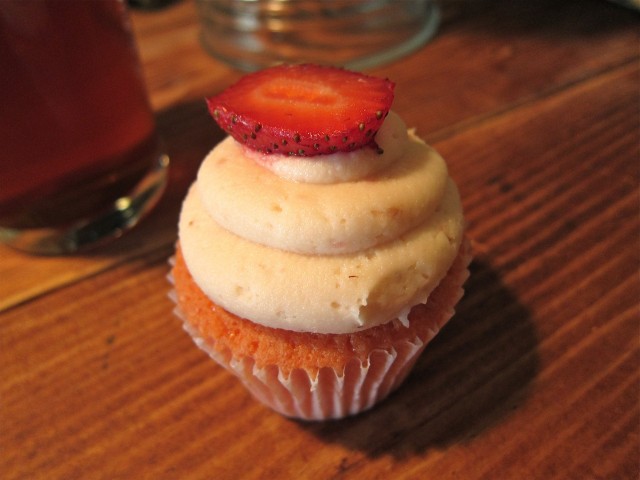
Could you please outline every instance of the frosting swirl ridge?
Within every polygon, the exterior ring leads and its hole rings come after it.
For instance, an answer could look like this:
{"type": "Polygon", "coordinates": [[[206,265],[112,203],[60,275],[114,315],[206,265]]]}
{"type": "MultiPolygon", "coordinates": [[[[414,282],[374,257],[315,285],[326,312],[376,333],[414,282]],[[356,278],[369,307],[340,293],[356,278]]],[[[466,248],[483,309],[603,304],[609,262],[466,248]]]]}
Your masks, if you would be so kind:
{"type": "MultiPolygon", "coordinates": [[[[411,133],[399,139],[400,145],[382,145],[386,152],[379,157],[391,156],[392,161],[385,159],[379,160],[387,166],[364,178],[334,183],[300,183],[283,178],[254,161],[254,155],[248,155],[245,149],[230,137],[221,142],[205,159],[199,171],[197,180],[202,202],[212,218],[223,227],[239,236],[260,244],[297,253],[331,255],[355,252],[388,242],[407,232],[426,220],[437,208],[444,193],[448,176],[445,162],[437,153],[411,133]]],[[[334,163],[349,164],[356,155],[367,156],[371,153],[362,150],[348,154],[333,154],[334,163]]],[[[334,168],[326,163],[318,163],[316,167],[334,168]]],[[[392,114],[387,120],[395,121],[392,114]]]]}

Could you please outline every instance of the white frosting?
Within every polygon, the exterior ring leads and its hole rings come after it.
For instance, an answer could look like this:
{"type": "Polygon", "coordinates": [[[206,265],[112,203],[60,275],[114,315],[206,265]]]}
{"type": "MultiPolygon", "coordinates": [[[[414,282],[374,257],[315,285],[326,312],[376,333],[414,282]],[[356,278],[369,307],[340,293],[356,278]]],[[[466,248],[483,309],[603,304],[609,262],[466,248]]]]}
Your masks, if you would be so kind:
{"type": "MultiPolygon", "coordinates": [[[[212,218],[225,229],[251,241],[276,248],[299,253],[333,255],[360,251],[393,240],[426,220],[437,208],[444,191],[448,175],[445,161],[412,133],[398,146],[386,149],[394,160],[383,170],[359,180],[328,184],[313,184],[294,182],[282,178],[257,164],[241,145],[229,137],[219,144],[206,158],[200,168],[197,179],[202,201],[212,218]]],[[[354,153],[345,155],[333,154],[334,160],[321,161],[314,168],[325,166],[330,162],[343,163],[345,172],[354,153]]]]}
{"type": "MultiPolygon", "coordinates": [[[[462,207],[455,185],[449,180],[445,163],[436,152],[410,133],[404,146],[397,146],[401,154],[375,173],[342,181],[334,177],[331,183],[303,183],[286,179],[259,165],[232,139],[225,140],[207,157],[184,203],[179,224],[180,245],[188,268],[198,286],[216,303],[236,315],[270,327],[321,333],[347,333],[375,326],[397,318],[405,319],[411,306],[424,302],[446,273],[457,254],[463,233],[462,207]]],[[[333,162],[348,163],[349,155],[315,164],[313,168],[333,162]]],[[[342,170],[350,170],[349,165],[341,165],[342,170]]]]}
{"type": "Polygon", "coordinates": [[[457,214],[461,209],[458,195],[453,183],[449,182],[441,208],[426,222],[402,237],[381,246],[349,254],[325,256],[317,255],[303,255],[260,245],[237,236],[213,222],[200,199],[199,184],[194,184],[185,201],[179,225],[181,247],[189,271],[200,288],[217,304],[237,315],[270,327],[324,333],[347,333],[381,324],[405,314],[408,307],[424,302],[446,272],[457,254],[462,228],[462,221],[457,214]]]}
{"type": "Polygon", "coordinates": [[[373,146],[350,152],[338,152],[328,155],[319,155],[308,157],[267,154],[247,149],[246,155],[260,165],[270,170],[278,176],[284,179],[297,182],[322,184],[355,181],[372,175],[387,167],[397,160],[404,152],[408,142],[406,125],[395,112],[390,112],[374,138],[378,148],[373,146]]]}

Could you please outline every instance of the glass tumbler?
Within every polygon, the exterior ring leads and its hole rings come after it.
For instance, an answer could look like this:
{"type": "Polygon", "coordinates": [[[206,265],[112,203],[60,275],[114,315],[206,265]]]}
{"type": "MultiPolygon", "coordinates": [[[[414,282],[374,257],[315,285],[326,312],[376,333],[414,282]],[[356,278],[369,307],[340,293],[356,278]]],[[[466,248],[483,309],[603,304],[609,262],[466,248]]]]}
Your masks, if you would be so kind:
{"type": "Polygon", "coordinates": [[[431,0],[196,0],[202,27],[202,44],[211,55],[239,69],[253,71],[281,62],[295,63],[306,62],[337,65],[356,70],[361,70],[392,61],[420,47],[434,35],[440,18],[438,6],[431,0]]]}
{"type": "Polygon", "coordinates": [[[152,208],[162,194],[167,179],[168,159],[162,152],[149,102],[125,5],[119,0],[62,1],[50,0],[0,0],[0,146],[0,241],[24,251],[40,254],[57,254],[74,252],[118,236],[131,227],[152,208]]]}

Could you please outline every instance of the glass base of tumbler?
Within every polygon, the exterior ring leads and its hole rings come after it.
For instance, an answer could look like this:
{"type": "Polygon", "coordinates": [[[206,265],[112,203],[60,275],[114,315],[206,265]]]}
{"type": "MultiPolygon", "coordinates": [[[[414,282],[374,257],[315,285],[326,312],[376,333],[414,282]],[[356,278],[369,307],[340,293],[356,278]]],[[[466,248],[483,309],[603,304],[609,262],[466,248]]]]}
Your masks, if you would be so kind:
{"type": "Polygon", "coordinates": [[[329,2],[309,0],[301,1],[263,0],[258,2],[247,0],[222,0],[218,2],[198,0],[197,5],[202,25],[201,43],[209,54],[235,68],[245,71],[254,71],[281,63],[298,63],[305,62],[340,66],[353,70],[362,70],[377,67],[405,56],[427,43],[435,34],[440,23],[440,10],[433,0],[415,0],[403,2],[392,0],[380,0],[376,2],[343,0],[329,2]]]}
{"type": "Polygon", "coordinates": [[[428,5],[428,13],[424,18],[424,22],[421,29],[412,37],[403,43],[391,47],[361,58],[355,58],[344,63],[345,68],[358,71],[376,67],[385,64],[390,63],[415,51],[430,41],[435,34],[440,24],[440,8],[434,3],[428,5]]]}
{"type": "Polygon", "coordinates": [[[128,195],[118,198],[107,208],[94,217],[81,219],[63,227],[57,228],[21,229],[4,228],[0,227],[0,242],[22,251],[34,254],[47,255],[68,254],[85,250],[101,244],[118,237],[134,226],[156,205],[165,189],[168,177],[169,158],[164,154],[159,156],[156,163],[152,169],[128,195]]]}

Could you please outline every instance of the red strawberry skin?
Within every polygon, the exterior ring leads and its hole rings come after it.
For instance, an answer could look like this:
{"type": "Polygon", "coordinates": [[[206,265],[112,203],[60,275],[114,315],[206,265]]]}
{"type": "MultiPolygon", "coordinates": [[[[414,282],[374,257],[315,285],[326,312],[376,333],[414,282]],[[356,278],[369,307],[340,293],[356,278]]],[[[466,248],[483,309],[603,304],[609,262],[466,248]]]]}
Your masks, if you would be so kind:
{"type": "Polygon", "coordinates": [[[218,95],[206,99],[210,113],[223,130],[251,149],[267,153],[308,156],[355,150],[374,143],[374,136],[388,113],[394,97],[394,83],[388,80],[365,75],[335,67],[304,64],[300,65],[279,65],[248,75],[218,95]]]}

